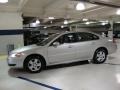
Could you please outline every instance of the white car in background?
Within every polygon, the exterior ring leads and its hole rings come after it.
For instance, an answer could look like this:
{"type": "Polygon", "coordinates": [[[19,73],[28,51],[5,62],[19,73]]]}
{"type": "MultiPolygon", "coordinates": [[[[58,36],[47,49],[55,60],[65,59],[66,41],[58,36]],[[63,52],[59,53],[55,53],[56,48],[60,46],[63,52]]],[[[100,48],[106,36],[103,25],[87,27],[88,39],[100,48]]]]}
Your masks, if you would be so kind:
{"type": "Polygon", "coordinates": [[[57,64],[68,63],[85,60],[90,60],[94,63],[96,64],[100,64],[105,62],[108,54],[111,54],[115,52],[117,48],[116,43],[113,42],[106,38],[94,33],[90,32],[80,31],[82,32],[65,32],[57,34],[55,34],[51,36],[47,39],[35,45],[26,46],[12,51],[8,57],[8,65],[12,67],[21,68],[27,69],[26,70],[34,73],[39,72],[46,66],[54,65],[57,64]]]}

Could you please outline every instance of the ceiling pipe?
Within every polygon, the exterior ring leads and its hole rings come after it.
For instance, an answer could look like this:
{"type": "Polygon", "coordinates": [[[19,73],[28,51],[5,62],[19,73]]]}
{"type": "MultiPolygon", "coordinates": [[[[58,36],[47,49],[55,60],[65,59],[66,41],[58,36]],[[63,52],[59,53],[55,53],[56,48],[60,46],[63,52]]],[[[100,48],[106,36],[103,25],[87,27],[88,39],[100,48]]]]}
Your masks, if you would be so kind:
{"type": "Polygon", "coordinates": [[[93,0],[71,0],[74,1],[80,1],[89,3],[99,5],[110,7],[115,8],[120,8],[120,5],[113,4],[110,2],[99,1],[95,0],[97,1],[93,0]]]}

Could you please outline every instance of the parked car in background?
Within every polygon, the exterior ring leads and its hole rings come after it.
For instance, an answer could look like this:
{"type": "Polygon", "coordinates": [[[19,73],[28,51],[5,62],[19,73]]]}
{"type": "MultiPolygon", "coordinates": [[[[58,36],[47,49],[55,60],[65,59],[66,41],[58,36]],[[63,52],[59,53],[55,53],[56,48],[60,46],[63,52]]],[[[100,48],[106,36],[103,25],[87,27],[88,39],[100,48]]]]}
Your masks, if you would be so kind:
{"type": "Polygon", "coordinates": [[[85,60],[90,60],[94,63],[96,64],[100,64],[105,62],[108,54],[111,54],[115,52],[117,48],[116,43],[113,42],[107,38],[103,37],[100,35],[90,32],[80,31],[82,32],[63,32],[58,34],[54,34],[50,36],[50,37],[35,45],[26,46],[12,51],[8,57],[8,65],[12,67],[21,68],[27,69],[26,70],[34,73],[39,72],[46,66],[54,65],[57,64],[68,63],[85,60]]]}

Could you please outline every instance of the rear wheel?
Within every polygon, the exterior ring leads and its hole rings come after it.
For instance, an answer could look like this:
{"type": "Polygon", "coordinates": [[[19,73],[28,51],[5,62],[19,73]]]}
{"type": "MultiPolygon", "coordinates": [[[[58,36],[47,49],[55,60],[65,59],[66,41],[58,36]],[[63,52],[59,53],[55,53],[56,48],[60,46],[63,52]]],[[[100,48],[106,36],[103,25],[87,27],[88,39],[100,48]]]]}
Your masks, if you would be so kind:
{"type": "Polygon", "coordinates": [[[26,70],[32,73],[36,73],[41,71],[43,67],[44,63],[43,63],[41,58],[38,56],[31,56],[29,57],[25,60],[24,67],[26,70]]]}
{"type": "Polygon", "coordinates": [[[107,57],[107,53],[106,50],[102,49],[100,49],[96,50],[96,51],[93,58],[93,63],[98,64],[104,63],[105,62],[107,57]]]}

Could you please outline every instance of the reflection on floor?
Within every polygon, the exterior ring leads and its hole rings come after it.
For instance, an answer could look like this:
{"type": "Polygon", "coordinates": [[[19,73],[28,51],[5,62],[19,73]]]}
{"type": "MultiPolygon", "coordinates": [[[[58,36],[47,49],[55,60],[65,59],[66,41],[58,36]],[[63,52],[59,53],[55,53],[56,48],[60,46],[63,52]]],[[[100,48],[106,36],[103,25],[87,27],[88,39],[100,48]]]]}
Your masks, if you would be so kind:
{"type": "Polygon", "coordinates": [[[6,57],[2,58],[0,56],[0,90],[53,90],[51,89],[46,87],[22,80],[15,77],[23,77],[34,81],[48,85],[65,90],[120,90],[120,44],[118,44],[118,48],[117,52],[109,56],[107,61],[103,64],[98,65],[94,64],[90,64],[86,61],[77,63],[74,63],[66,65],[61,65],[49,67],[47,67],[47,69],[42,71],[41,73],[33,74],[28,73],[25,71],[21,69],[9,69],[6,62],[6,57]]]}

